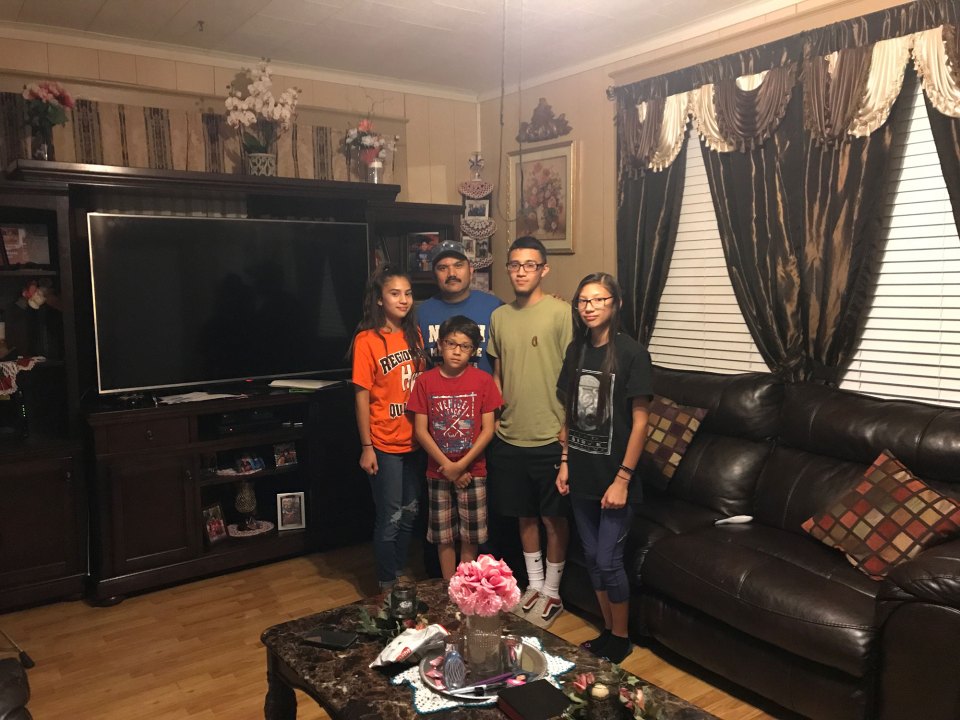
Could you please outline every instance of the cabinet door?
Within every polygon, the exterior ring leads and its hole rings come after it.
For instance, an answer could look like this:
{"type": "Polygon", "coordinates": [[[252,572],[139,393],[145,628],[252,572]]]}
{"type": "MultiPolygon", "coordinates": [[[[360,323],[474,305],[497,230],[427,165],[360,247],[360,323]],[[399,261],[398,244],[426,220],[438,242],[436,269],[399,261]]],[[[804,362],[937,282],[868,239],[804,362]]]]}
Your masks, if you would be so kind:
{"type": "Polygon", "coordinates": [[[76,499],[84,494],[75,475],[73,459],[68,457],[5,463],[0,468],[0,497],[5,508],[0,523],[0,587],[9,588],[53,580],[85,573],[86,549],[80,530],[82,523],[78,512],[82,506],[76,499]]]}
{"type": "Polygon", "coordinates": [[[135,457],[110,460],[105,469],[111,502],[112,570],[106,574],[116,576],[191,559],[196,556],[199,546],[199,513],[194,470],[191,457],[144,454],[135,457]]]}

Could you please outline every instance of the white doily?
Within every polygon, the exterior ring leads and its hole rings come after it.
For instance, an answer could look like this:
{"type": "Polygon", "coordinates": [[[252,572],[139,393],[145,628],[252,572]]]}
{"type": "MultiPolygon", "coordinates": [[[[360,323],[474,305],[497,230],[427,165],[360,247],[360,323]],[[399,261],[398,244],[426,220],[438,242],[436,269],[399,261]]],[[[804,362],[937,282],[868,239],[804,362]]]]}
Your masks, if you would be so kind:
{"type": "Polygon", "coordinates": [[[484,217],[461,217],[461,233],[477,239],[484,239],[492,236],[496,230],[496,223],[492,218],[484,217]]]}
{"type": "MultiPolygon", "coordinates": [[[[496,704],[496,697],[483,700],[473,700],[459,701],[440,694],[425,686],[420,677],[419,663],[392,678],[390,684],[397,685],[407,684],[411,686],[414,695],[413,704],[418,714],[429,714],[462,706],[481,707],[489,707],[496,704]]],[[[559,683],[555,680],[555,676],[565,673],[574,667],[575,663],[567,659],[544,652],[547,663],[547,679],[559,688],[559,683]]],[[[522,641],[542,651],[542,645],[536,637],[523,637],[522,641]]]]}
{"type": "Polygon", "coordinates": [[[459,193],[465,197],[471,199],[482,199],[492,194],[494,186],[490,182],[480,179],[474,179],[459,183],[458,188],[459,193]]]}

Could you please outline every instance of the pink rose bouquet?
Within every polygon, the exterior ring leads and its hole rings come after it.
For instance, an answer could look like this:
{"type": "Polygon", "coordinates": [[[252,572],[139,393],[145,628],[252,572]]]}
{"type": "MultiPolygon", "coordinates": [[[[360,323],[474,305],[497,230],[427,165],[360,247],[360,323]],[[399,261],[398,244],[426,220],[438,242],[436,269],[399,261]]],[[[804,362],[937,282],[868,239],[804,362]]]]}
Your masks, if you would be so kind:
{"type": "Polygon", "coordinates": [[[475,561],[461,563],[450,581],[448,592],[450,598],[465,615],[493,616],[503,610],[509,611],[519,602],[520,592],[512,571],[506,563],[487,554],[479,556],[475,561]]]}

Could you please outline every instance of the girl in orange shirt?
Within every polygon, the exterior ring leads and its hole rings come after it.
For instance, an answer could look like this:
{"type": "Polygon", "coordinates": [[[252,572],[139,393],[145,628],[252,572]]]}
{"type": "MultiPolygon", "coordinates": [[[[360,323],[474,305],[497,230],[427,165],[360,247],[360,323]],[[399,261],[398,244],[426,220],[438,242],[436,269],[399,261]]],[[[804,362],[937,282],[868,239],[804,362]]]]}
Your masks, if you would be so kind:
{"type": "Polygon", "coordinates": [[[367,283],[363,317],[353,341],[353,374],[357,422],[362,448],[359,465],[369,475],[375,504],[374,545],[378,579],[382,591],[390,588],[404,567],[418,507],[418,499],[423,473],[423,457],[414,439],[412,421],[405,411],[416,378],[423,369],[423,345],[413,310],[414,302],[409,277],[394,265],[384,264],[374,272],[367,283]]]}

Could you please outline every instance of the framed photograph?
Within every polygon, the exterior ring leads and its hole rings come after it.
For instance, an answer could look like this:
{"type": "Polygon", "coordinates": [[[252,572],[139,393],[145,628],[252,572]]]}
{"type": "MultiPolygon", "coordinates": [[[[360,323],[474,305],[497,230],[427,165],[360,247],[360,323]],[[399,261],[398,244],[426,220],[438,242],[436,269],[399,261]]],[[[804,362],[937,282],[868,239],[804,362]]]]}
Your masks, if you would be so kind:
{"type": "Polygon", "coordinates": [[[466,198],[464,208],[464,217],[490,217],[490,202],[489,198],[483,199],[474,199],[466,198]]]}
{"type": "Polygon", "coordinates": [[[470,288],[487,292],[491,292],[490,273],[489,267],[481,270],[477,270],[473,273],[471,281],[470,288]]]}
{"type": "Polygon", "coordinates": [[[575,141],[569,141],[530,150],[516,151],[509,153],[510,164],[508,197],[510,204],[508,215],[512,221],[514,238],[529,234],[540,240],[550,253],[570,254],[574,252],[574,234],[576,210],[578,173],[575,141]]]}
{"type": "Polygon", "coordinates": [[[214,544],[228,537],[227,530],[220,504],[217,503],[202,510],[203,526],[205,539],[207,543],[214,544]]]}
{"type": "Polygon", "coordinates": [[[306,523],[305,519],[304,492],[294,492],[292,493],[281,493],[277,495],[277,527],[279,531],[305,528],[306,523]]]}
{"type": "Polygon", "coordinates": [[[9,265],[24,265],[29,264],[45,266],[50,265],[50,249],[46,226],[41,224],[25,224],[21,225],[6,225],[0,228],[5,263],[9,265]]]}
{"type": "Polygon", "coordinates": [[[274,445],[274,449],[275,467],[280,467],[297,464],[298,461],[297,456],[296,447],[294,442],[287,442],[285,443],[279,443],[274,445]]]}

